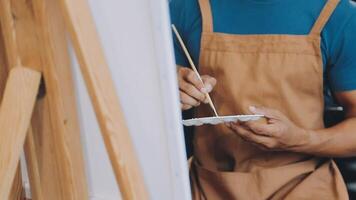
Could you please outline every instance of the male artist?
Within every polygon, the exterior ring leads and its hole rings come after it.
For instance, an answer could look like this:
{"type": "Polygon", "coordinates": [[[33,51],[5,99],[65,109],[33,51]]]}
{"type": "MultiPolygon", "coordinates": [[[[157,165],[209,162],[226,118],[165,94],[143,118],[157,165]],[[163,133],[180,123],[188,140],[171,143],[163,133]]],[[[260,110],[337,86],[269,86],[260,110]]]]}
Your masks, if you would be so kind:
{"type": "Polygon", "coordinates": [[[299,200],[304,199],[317,200],[333,199],[338,200],[348,199],[345,185],[338,169],[331,157],[356,156],[356,6],[347,0],[172,0],[170,4],[172,20],[180,32],[203,76],[204,84],[201,83],[192,71],[179,44],[175,42],[177,65],[181,66],[179,72],[180,99],[183,111],[196,107],[196,117],[211,116],[212,112],[206,101],[204,93],[209,92],[220,115],[251,114],[263,114],[267,119],[265,123],[257,122],[237,123],[214,126],[205,125],[196,128],[194,138],[194,154],[191,164],[191,178],[194,199],[218,199],[225,200],[236,199],[247,200],[286,199],[299,200]],[[324,128],[323,117],[324,108],[332,99],[344,107],[347,116],[344,121],[330,128],[324,128]]]}

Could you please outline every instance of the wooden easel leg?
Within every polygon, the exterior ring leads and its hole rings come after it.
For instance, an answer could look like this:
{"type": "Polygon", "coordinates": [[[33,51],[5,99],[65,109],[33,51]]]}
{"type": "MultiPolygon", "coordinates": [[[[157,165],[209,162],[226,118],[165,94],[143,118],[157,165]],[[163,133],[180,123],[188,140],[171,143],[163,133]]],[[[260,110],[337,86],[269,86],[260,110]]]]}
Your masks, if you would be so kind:
{"type": "Polygon", "coordinates": [[[32,123],[32,137],[33,141],[27,141],[25,148],[28,165],[32,193],[37,194],[41,193],[44,200],[74,200],[88,199],[88,194],[84,166],[76,107],[76,100],[75,98],[70,59],[68,53],[66,35],[62,21],[62,17],[58,8],[58,0],[42,0],[38,1],[18,0],[0,0],[10,2],[7,12],[0,12],[0,17],[8,20],[7,23],[11,25],[6,27],[5,33],[16,33],[15,42],[11,42],[11,35],[7,37],[4,35],[8,40],[4,43],[11,47],[6,49],[16,49],[17,53],[8,54],[8,58],[12,63],[16,63],[16,57],[24,65],[37,69],[43,73],[47,94],[42,98],[38,100],[34,111],[32,123]],[[7,13],[7,17],[1,16],[7,13]],[[15,45],[18,48],[11,48],[15,45]]]}
{"type": "Polygon", "coordinates": [[[23,200],[24,198],[24,190],[22,182],[22,178],[21,171],[20,163],[19,163],[17,168],[15,177],[13,182],[12,187],[10,194],[9,200],[23,200]]]}
{"type": "Polygon", "coordinates": [[[44,200],[43,195],[41,184],[40,169],[39,169],[37,153],[35,143],[34,135],[32,129],[30,126],[24,146],[25,156],[27,165],[27,169],[30,183],[32,199],[35,200],[44,200]]]}
{"type": "Polygon", "coordinates": [[[145,185],[141,170],[122,111],[120,107],[115,88],[104,54],[99,41],[93,19],[92,19],[89,6],[86,0],[59,0],[62,4],[62,8],[76,53],[87,88],[101,129],[106,146],[120,189],[123,199],[134,199],[143,200],[149,198],[145,185]]]}
{"type": "Polygon", "coordinates": [[[15,175],[23,145],[25,140],[27,131],[30,124],[32,113],[35,103],[38,91],[41,75],[39,72],[22,67],[16,67],[10,71],[9,77],[6,86],[0,110],[0,129],[2,133],[0,136],[0,140],[2,143],[0,146],[0,199],[8,199],[9,197],[12,185],[15,175]]]}
{"type": "MultiPolygon", "coordinates": [[[[8,65],[8,61],[7,56],[8,51],[5,52],[5,45],[3,39],[4,39],[2,29],[0,25],[0,99],[1,101],[3,97],[3,93],[5,89],[6,83],[8,77],[8,73],[9,69],[6,66],[8,65]]],[[[22,179],[21,172],[20,163],[18,164],[17,170],[15,179],[14,179],[10,195],[10,200],[22,200],[24,194],[23,192],[22,179]]],[[[3,1],[1,5],[2,6],[4,6],[3,1]]],[[[1,25],[4,26],[4,24],[1,25]]]]}
{"type": "MultiPolygon", "coordinates": [[[[51,124],[51,128],[53,132],[47,142],[53,146],[44,147],[38,151],[49,153],[44,153],[39,157],[40,161],[42,190],[44,199],[59,200],[65,199],[67,200],[88,199],[88,193],[84,162],[77,111],[73,79],[72,75],[71,62],[68,52],[68,44],[62,16],[59,9],[59,2],[56,0],[33,0],[32,2],[34,13],[35,21],[38,27],[37,32],[40,39],[39,43],[44,65],[43,68],[44,77],[46,84],[46,94],[47,102],[43,102],[44,106],[48,106],[49,113],[49,119],[48,124],[51,124]],[[59,190],[54,192],[58,195],[51,194],[45,190],[46,184],[53,182],[53,178],[44,176],[52,168],[56,168],[56,182],[50,184],[56,184],[59,190]],[[52,157],[54,152],[55,158],[52,157]],[[48,152],[53,150],[53,153],[48,152]]],[[[44,135],[39,137],[36,133],[35,138],[36,148],[39,141],[43,140],[44,135]]],[[[32,123],[34,124],[38,123],[38,119],[32,123]]],[[[42,118],[42,123],[47,122],[42,118]]]]}

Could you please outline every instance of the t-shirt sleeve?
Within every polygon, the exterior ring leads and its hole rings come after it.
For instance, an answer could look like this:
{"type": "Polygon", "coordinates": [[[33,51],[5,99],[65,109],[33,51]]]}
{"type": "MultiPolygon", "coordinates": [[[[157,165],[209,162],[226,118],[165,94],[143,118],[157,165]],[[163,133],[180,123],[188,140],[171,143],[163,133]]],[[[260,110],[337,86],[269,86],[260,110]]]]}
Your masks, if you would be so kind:
{"type": "MultiPolygon", "coordinates": [[[[169,4],[170,9],[171,23],[175,25],[181,36],[184,38],[185,32],[185,24],[186,16],[185,12],[186,12],[185,6],[186,6],[185,0],[171,0],[169,4]]],[[[177,38],[172,31],[173,40],[174,44],[174,50],[176,62],[177,65],[185,66],[189,66],[188,62],[182,49],[177,38]]]]}
{"type": "Polygon", "coordinates": [[[339,33],[339,34],[335,41],[333,41],[332,49],[332,53],[330,57],[330,65],[329,76],[331,89],[335,92],[348,91],[352,90],[356,90],[356,6],[349,11],[353,13],[347,20],[346,24],[339,33]]]}

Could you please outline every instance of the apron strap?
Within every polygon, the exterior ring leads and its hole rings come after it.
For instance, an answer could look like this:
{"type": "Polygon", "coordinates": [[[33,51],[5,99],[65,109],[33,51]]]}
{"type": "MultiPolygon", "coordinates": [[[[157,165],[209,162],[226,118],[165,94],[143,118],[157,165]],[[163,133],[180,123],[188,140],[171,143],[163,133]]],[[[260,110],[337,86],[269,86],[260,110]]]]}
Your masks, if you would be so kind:
{"type": "Polygon", "coordinates": [[[199,2],[202,18],[202,31],[205,32],[209,32],[209,33],[213,32],[213,20],[212,13],[211,9],[210,2],[209,0],[199,0],[199,2]]]}
{"type": "Polygon", "coordinates": [[[320,35],[324,27],[328,21],[331,16],[338,5],[340,1],[341,0],[328,0],[321,13],[314,25],[310,33],[310,35],[320,35]]]}

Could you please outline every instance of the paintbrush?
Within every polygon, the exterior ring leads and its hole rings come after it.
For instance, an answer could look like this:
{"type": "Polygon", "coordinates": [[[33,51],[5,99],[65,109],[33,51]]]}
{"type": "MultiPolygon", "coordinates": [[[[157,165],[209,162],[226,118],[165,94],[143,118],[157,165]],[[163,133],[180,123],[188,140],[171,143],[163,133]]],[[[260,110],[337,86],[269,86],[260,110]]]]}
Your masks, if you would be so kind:
{"type": "MultiPolygon", "coordinates": [[[[204,84],[202,79],[191,57],[180,35],[178,31],[175,26],[175,25],[172,24],[172,28],[186,56],[193,70],[201,82],[204,84]]],[[[208,100],[209,104],[213,111],[216,117],[218,117],[219,116],[211,99],[209,94],[207,93],[205,93],[206,97],[208,100]]]]}

